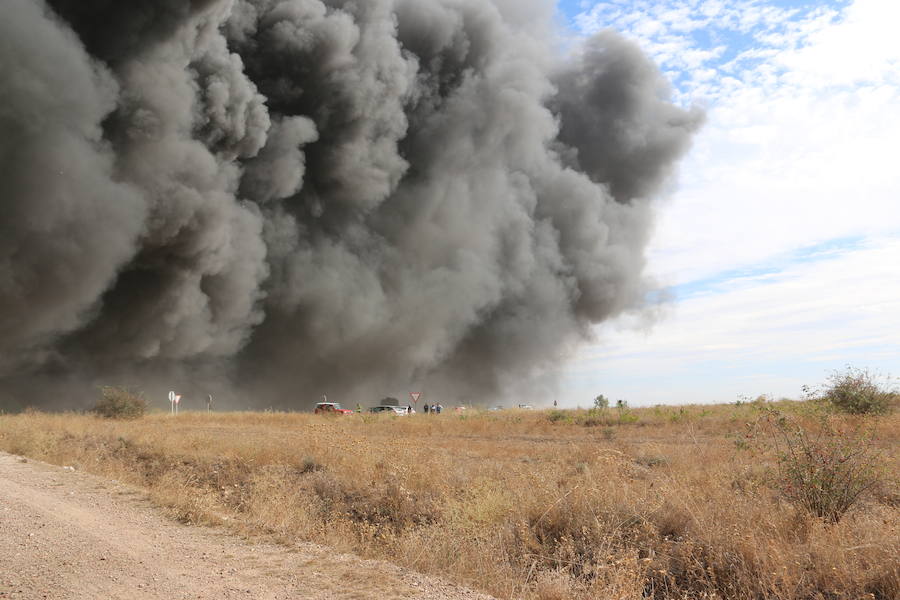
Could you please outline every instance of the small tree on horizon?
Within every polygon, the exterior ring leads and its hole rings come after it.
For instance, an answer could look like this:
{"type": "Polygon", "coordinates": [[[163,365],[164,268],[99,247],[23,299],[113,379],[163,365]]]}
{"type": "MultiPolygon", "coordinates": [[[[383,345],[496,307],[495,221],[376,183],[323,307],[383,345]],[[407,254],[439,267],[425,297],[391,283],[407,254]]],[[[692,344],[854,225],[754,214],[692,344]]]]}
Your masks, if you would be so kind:
{"type": "Polygon", "coordinates": [[[603,410],[609,407],[609,400],[605,396],[601,394],[596,397],[593,402],[593,405],[595,409],[603,410]]]}
{"type": "Polygon", "coordinates": [[[900,399],[900,392],[893,383],[892,379],[866,369],[856,368],[848,365],[844,371],[833,371],[824,385],[814,389],[804,386],[804,391],[807,398],[824,404],[837,412],[860,415],[880,415],[889,414],[900,399]]]}

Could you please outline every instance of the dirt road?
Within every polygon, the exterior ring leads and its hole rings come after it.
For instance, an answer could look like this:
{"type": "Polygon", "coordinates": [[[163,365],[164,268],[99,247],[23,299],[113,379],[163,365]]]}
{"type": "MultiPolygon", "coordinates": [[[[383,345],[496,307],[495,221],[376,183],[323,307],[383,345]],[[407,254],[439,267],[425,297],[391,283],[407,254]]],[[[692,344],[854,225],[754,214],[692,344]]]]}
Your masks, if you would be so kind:
{"type": "Polygon", "coordinates": [[[219,600],[384,599],[491,600],[485,596],[383,562],[367,561],[348,555],[337,555],[325,548],[302,543],[291,549],[276,545],[247,542],[218,529],[183,525],[168,519],[134,488],[68,469],[24,459],[0,452],[0,599],[104,600],[108,599],[143,600],[215,599],[219,600]]]}

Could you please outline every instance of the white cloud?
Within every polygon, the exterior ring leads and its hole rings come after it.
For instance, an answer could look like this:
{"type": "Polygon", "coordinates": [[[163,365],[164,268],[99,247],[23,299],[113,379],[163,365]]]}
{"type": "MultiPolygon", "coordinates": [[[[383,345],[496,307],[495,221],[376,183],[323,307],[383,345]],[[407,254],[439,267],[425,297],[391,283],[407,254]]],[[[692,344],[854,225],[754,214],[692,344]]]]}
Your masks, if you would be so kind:
{"type": "MultiPolygon", "coordinates": [[[[678,281],[765,259],[770,255],[832,238],[900,231],[900,171],[896,167],[896,140],[900,139],[900,86],[878,81],[845,87],[811,85],[807,73],[796,69],[772,78],[757,75],[752,82],[724,82],[721,99],[710,108],[708,125],[696,142],[696,147],[683,166],[682,187],[677,197],[664,208],[653,250],[653,269],[657,275],[678,281]]],[[[780,52],[776,58],[790,64],[797,51],[780,52]]]]}
{"type": "Polygon", "coordinates": [[[862,88],[829,94],[776,91],[768,94],[761,88],[743,87],[734,92],[728,102],[711,109],[708,124],[682,169],[681,191],[662,210],[651,259],[653,273],[674,283],[709,275],[717,271],[760,261],[771,255],[832,238],[900,231],[900,170],[896,169],[895,140],[900,139],[900,91],[888,88],[862,88]]]}
{"type": "Polygon", "coordinates": [[[900,19],[900,2],[872,0],[838,1],[804,10],[778,8],[763,0],[618,0],[589,5],[576,21],[585,33],[610,25],[637,39],[673,78],[679,103],[698,101],[708,106],[708,122],[682,166],[679,187],[663,204],[649,258],[649,272],[664,284],[677,285],[760,264],[825,241],[850,237],[864,240],[864,247],[828,261],[794,266],[780,274],[734,281],[728,289],[677,301],[672,310],[648,335],[604,327],[599,345],[588,349],[569,374],[567,386],[573,394],[587,392],[601,380],[614,382],[626,396],[664,402],[668,389],[687,402],[686,390],[709,378],[705,399],[734,400],[734,392],[795,394],[801,383],[820,378],[825,363],[830,369],[857,358],[864,364],[888,363],[900,353],[900,290],[895,265],[900,264],[900,243],[894,235],[900,232],[900,174],[895,156],[900,133],[900,53],[893,31],[900,19]],[[724,393],[736,382],[749,387],[724,393]]]}
{"type": "Polygon", "coordinates": [[[859,0],[847,8],[845,17],[838,27],[815,27],[807,32],[806,44],[801,48],[777,58],[779,64],[790,72],[796,84],[812,87],[840,86],[862,84],[868,85],[889,84],[896,86],[900,81],[900,44],[897,39],[897,25],[900,21],[900,3],[888,0],[859,0]]]}
{"type": "Polygon", "coordinates": [[[644,404],[671,401],[733,401],[739,393],[754,395],[764,393],[797,397],[802,384],[820,381],[826,372],[858,359],[873,367],[896,366],[896,349],[900,347],[900,278],[896,277],[900,256],[900,236],[867,241],[863,246],[815,261],[795,263],[776,273],[721,281],[716,291],[688,297],[670,308],[672,312],[648,333],[635,330],[624,323],[603,326],[598,332],[599,344],[585,349],[570,366],[567,402],[573,404],[593,390],[644,404]],[[681,378],[687,378],[686,385],[677,385],[681,378]],[[651,380],[664,385],[645,385],[651,380]]]}
{"type": "Polygon", "coordinates": [[[900,173],[893,163],[895,140],[900,139],[900,44],[894,43],[891,29],[900,16],[900,3],[858,0],[839,12],[839,5],[820,6],[805,13],[773,6],[758,0],[725,3],[711,0],[624,1],[598,3],[575,19],[586,34],[610,23],[639,41],[667,72],[675,72],[682,102],[698,101],[708,106],[708,122],[682,167],[680,191],[661,211],[657,236],[651,252],[651,272],[669,284],[696,278],[830,238],[900,231],[900,173]],[[714,46],[702,47],[693,34],[700,30],[719,34],[714,46]],[[727,38],[739,32],[751,37],[740,42],[727,38]]]}

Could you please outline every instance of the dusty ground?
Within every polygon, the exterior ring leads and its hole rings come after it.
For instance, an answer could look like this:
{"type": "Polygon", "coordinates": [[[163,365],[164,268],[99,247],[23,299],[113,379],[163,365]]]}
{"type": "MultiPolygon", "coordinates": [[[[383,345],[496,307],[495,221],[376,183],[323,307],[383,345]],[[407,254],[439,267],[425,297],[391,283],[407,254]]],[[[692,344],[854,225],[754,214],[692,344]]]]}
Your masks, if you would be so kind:
{"type": "Polygon", "coordinates": [[[337,555],[319,546],[300,544],[293,548],[244,541],[217,529],[180,525],[153,508],[141,492],[121,484],[65,468],[57,467],[0,452],[0,599],[155,599],[166,600],[195,599],[393,599],[490,600],[485,596],[383,562],[367,561],[348,555],[337,555]]]}

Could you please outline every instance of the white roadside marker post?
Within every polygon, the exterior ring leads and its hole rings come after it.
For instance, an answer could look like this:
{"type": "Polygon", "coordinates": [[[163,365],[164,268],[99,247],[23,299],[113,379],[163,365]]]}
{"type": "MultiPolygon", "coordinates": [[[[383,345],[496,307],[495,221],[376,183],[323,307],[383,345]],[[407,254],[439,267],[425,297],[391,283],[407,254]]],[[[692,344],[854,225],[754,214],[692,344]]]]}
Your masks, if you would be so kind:
{"type": "Polygon", "coordinates": [[[170,391],[168,395],[168,398],[170,402],[171,406],[171,414],[174,415],[175,413],[175,401],[176,395],[174,391],[170,391]]]}

